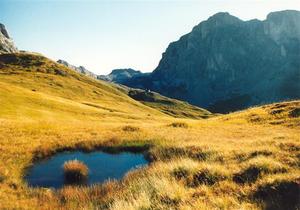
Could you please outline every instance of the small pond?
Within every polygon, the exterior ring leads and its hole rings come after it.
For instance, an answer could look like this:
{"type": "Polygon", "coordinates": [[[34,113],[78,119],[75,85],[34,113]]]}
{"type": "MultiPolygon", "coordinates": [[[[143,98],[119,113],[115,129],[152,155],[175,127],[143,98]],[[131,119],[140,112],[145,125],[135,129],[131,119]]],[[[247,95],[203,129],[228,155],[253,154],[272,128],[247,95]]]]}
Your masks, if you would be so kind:
{"type": "Polygon", "coordinates": [[[107,153],[100,151],[88,153],[78,151],[73,152],[65,152],[59,153],[47,159],[35,162],[33,166],[28,170],[25,179],[31,187],[61,188],[65,184],[64,175],[63,164],[67,161],[76,159],[82,162],[89,167],[89,172],[86,184],[89,185],[103,182],[109,179],[120,179],[129,171],[133,169],[147,165],[148,163],[143,154],[141,153],[119,152],[121,153],[107,153]]]}

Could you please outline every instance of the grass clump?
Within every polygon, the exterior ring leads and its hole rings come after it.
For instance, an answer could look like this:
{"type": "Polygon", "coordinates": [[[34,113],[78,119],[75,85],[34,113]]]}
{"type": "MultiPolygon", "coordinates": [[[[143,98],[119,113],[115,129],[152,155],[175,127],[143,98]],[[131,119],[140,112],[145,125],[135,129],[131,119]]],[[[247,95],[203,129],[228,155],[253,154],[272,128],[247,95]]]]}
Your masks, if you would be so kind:
{"type": "Polygon", "coordinates": [[[255,182],[255,181],[265,174],[268,174],[283,173],[287,172],[287,168],[281,164],[281,163],[266,157],[257,157],[247,162],[242,170],[238,173],[234,174],[233,179],[234,182],[242,184],[255,182]]]}
{"type": "Polygon", "coordinates": [[[256,166],[251,166],[234,175],[233,180],[237,183],[243,184],[246,183],[251,183],[256,181],[261,175],[263,170],[260,168],[256,166]]]}
{"type": "Polygon", "coordinates": [[[300,108],[297,108],[293,109],[293,110],[289,112],[289,117],[295,118],[300,117],[300,108]]]}
{"type": "MultiPolygon", "coordinates": [[[[186,186],[194,188],[203,185],[211,186],[215,184],[228,178],[229,176],[228,172],[225,168],[220,165],[215,164],[209,165],[206,163],[201,163],[194,161],[189,164],[189,162],[186,162],[187,166],[183,165],[180,165],[172,170],[171,172],[171,176],[172,176],[178,181],[184,181],[182,182],[186,184],[186,186]]],[[[190,161],[192,161],[191,158],[190,161]]]]}
{"type": "MultiPolygon", "coordinates": [[[[200,147],[189,146],[184,148],[180,147],[165,147],[167,148],[160,147],[155,148],[150,151],[150,155],[153,160],[160,160],[164,161],[169,160],[173,158],[191,158],[195,160],[202,161],[206,161],[210,159],[217,158],[216,155],[215,151],[204,149],[200,147]]],[[[222,158],[220,155],[218,158],[222,158]]]]}
{"type": "Polygon", "coordinates": [[[194,174],[190,183],[187,184],[192,187],[197,187],[201,185],[210,185],[210,186],[215,184],[218,182],[226,179],[226,175],[220,172],[213,170],[211,170],[207,168],[208,169],[203,169],[198,171],[194,174]]]}
{"type": "Polygon", "coordinates": [[[190,173],[190,171],[186,168],[181,166],[179,167],[174,169],[171,174],[172,174],[177,180],[186,179],[189,177],[190,173]]]}
{"type": "Polygon", "coordinates": [[[70,160],[65,162],[63,166],[64,172],[65,180],[67,184],[77,184],[84,183],[86,180],[88,176],[88,171],[89,173],[88,167],[82,162],[75,159],[76,160],[70,160]]]}
{"type": "Polygon", "coordinates": [[[5,180],[5,176],[0,172],[0,183],[1,183],[5,180]]]}
{"type": "Polygon", "coordinates": [[[131,126],[129,125],[127,125],[123,127],[122,130],[126,132],[135,132],[141,130],[137,127],[131,126]]]}
{"type": "Polygon", "coordinates": [[[188,128],[189,127],[187,123],[183,122],[174,122],[169,125],[170,127],[179,128],[188,128]]]}
{"type": "Polygon", "coordinates": [[[267,183],[260,185],[256,191],[253,195],[254,199],[258,200],[263,202],[264,207],[263,208],[268,210],[283,209],[288,209],[293,210],[300,209],[300,193],[299,180],[276,180],[271,183],[267,183]]]}

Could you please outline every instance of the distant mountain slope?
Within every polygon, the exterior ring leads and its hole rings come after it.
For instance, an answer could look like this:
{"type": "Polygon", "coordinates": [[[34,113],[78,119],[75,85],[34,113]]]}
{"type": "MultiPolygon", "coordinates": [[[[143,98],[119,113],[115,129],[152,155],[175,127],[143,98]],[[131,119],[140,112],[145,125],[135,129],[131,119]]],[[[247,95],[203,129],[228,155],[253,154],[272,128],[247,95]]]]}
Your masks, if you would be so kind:
{"type": "Polygon", "coordinates": [[[85,67],[81,66],[77,66],[79,67],[70,64],[66,61],[60,59],[60,60],[57,61],[57,63],[65,65],[65,66],[74,70],[80,73],[85,75],[96,79],[97,77],[97,75],[92,72],[88,70],[85,67]]]}
{"type": "Polygon", "coordinates": [[[270,13],[264,21],[257,20],[243,21],[227,13],[218,13],[194,27],[192,31],[169,45],[158,66],[149,76],[128,80],[122,83],[128,86],[154,90],[166,96],[183,100],[215,112],[227,112],[242,109],[249,106],[290,99],[300,99],[300,11],[288,11],[270,13]]]}
{"type": "Polygon", "coordinates": [[[8,33],[8,32],[3,24],[0,23],[0,54],[3,53],[9,53],[16,52],[18,51],[8,33]]]}
{"type": "MultiPolygon", "coordinates": [[[[57,117],[68,119],[89,118],[99,120],[104,118],[123,119],[123,120],[144,118],[155,119],[156,117],[167,118],[168,113],[164,114],[160,108],[141,103],[128,96],[128,93],[115,84],[94,80],[73,70],[63,65],[50,60],[38,54],[28,53],[17,53],[13,54],[4,54],[0,55],[0,93],[1,109],[0,114],[3,118],[12,116],[33,119],[38,119],[47,118],[54,119],[57,117]]],[[[184,112],[187,107],[181,106],[176,108],[184,112]]],[[[200,109],[193,114],[200,114],[205,111],[200,109]]],[[[178,116],[174,112],[171,116],[182,117],[178,110],[178,116]]],[[[189,106],[185,112],[189,112],[189,106]]]]}
{"type": "Polygon", "coordinates": [[[110,74],[106,75],[99,75],[98,78],[103,80],[118,83],[122,83],[126,81],[131,78],[143,75],[145,75],[140,71],[129,68],[127,69],[114,69],[110,74]]]}

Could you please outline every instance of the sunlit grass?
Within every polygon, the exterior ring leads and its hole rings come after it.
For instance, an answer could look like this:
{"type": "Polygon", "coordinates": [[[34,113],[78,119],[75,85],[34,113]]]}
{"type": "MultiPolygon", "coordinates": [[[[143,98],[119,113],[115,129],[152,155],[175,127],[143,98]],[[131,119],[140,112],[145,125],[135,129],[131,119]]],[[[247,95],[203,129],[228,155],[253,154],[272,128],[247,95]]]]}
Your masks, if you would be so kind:
{"type": "Polygon", "coordinates": [[[166,209],[261,209],[268,205],[274,205],[269,200],[279,200],[275,204],[286,209],[290,208],[286,203],[294,205],[295,197],[286,198],[282,189],[286,189],[289,195],[297,195],[296,186],[300,176],[299,163],[300,141],[300,119],[297,113],[300,106],[300,101],[294,101],[253,108],[243,111],[202,120],[176,119],[131,99],[111,85],[103,82],[98,82],[71,72],[63,67],[46,60],[48,68],[58,68],[67,72],[66,76],[37,71],[38,67],[16,67],[12,65],[0,69],[0,201],[0,209],[21,209],[25,207],[29,209],[145,209],[149,208],[166,209]],[[91,151],[99,148],[105,148],[115,151],[123,148],[145,152],[152,162],[148,167],[129,172],[122,181],[109,181],[105,183],[88,187],[67,186],[59,190],[29,188],[23,178],[27,168],[34,164],[34,160],[45,158],[63,150],[76,150],[91,151]]]}

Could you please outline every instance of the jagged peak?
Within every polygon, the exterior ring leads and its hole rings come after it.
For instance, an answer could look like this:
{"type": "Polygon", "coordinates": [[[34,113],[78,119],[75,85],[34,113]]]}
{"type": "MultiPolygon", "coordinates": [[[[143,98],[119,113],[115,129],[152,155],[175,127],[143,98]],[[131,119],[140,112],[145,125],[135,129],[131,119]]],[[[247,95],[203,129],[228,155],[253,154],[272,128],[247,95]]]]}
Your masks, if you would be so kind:
{"type": "Polygon", "coordinates": [[[141,73],[141,71],[132,69],[133,68],[126,68],[122,69],[117,69],[111,70],[113,71],[109,74],[121,73],[123,72],[134,73],[141,73]]]}
{"type": "Polygon", "coordinates": [[[217,13],[212,16],[208,18],[206,22],[210,23],[227,24],[232,24],[237,23],[243,21],[238,18],[234,16],[227,12],[219,12],[217,13]]]}
{"type": "Polygon", "coordinates": [[[290,18],[296,17],[299,18],[300,16],[300,11],[294,10],[285,10],[281,11],[278,11],[269,13],[267,16],[267,20],[273,20],[279,18],[285,17],[290,18]]]}
{"type": "MultiPolygon", "coordinates": [[[[219,12],[211,16],[206,20],[201,22],[193,28],[192,32],[195,31],[202,31],[204,27],[206,29],[204,30],[209,30],[211,28],[228,25],[237,24],[243,21],[227,12],[219,12]]],[[[186,35],[185,35],[180,38],[186,37],[186,35]]]]}
{"type": "Polygon", "coordinates": [[[6,29],[4,24],[0,23],[0,32],[8,39],[10,39],[8,32],[6,29]]]}

